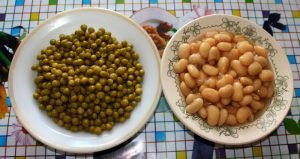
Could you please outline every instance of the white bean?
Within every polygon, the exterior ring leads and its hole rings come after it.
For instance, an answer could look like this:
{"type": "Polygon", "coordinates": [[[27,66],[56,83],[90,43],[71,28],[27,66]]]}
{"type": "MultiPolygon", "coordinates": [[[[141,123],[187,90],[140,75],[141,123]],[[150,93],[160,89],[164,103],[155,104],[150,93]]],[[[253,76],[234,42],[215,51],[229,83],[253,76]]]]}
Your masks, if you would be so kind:
{"type": "Polygon", "coordinates": [[[237,124],[237,121],[235,115],[230,114],[229,113],[226,121],[226,124],[229,125],[233,126],[237,124]]]}
{"type": "Polygon", "coordinates": [[[207,79],[207,75],[201,70],[199,72],[199,76],[196,80],[197,86],[201,86],[206,80],[207,79]]]}
{"type": "Polygon", "coordinates": [[[205,107],[201,107],[199,111],[198,110],[198,114],[202,119],[206,119],[207,117],[207,111],[205,107]]]}
{"type": "Polygon", "coordinates": [[[177,73],[181,73],[185,71],[187,67],[188,63],[189,62],[185,59],[180,59],[174,66],[175,72],[177,73]]]}
{"type": "Polygon", "coordinates": [[[202,69],[204,72],[205,73],[208,75],[213,76],[214,76],[218,75],[219,71],[217,68],[211,65],[207,64],[206,64],[204,65],[203,65],[202,69]]]}
{"type": "Polygon", "coordinates": [[[209,78],[204,82],[207,87],[211,88],[215,88],[216,86],[216,78],[215,77],[211,77],[209,78]]]}
{"type": "Polygon", "coordinates": [[[235,101],[241,101],[244,95],[243,94],[243,88],[242,84],[238,82],[234,82],[233,87],[234,92],[233,90],[232,100],[235,101]]]}
{"type": "Polygon", "coordinates": [[[204,88],[202,92],[201,91],[201,96],[206,100],[213,103],[217,103],[220,99],[218,92],[219,91],[214,90],[216,89],[208,88],[204,88]]]}
{"type": "Polygon", "coordinates": [[[200,95],[199,94],[195,94],[191,93],[192,94],[188,94],[186,98],[186,104],[188,105],[190,104],[195,100],[193,99],[200,98],[200,95]]]}
{"type": "Polygon", "coordinates": [[[212,46],[209,52],[208,58],[208,62],[216,61],[219,60],[220,56],[220,53],[217,47],[213,46],[213,48],[212,46]]]}
{"type": "Polygon", "coordinates": [[[213,38],[207,38],[202,41],[209,43],[211,47],[212,46],[215,46],[217,43],[215,39],[213,38]]]}
{"type": "Polygon", "coordinates": [[[184,81],[189,88],[194,88],[196,86],[196,82],[195,81],[189,73],[185,73],[184,76],[184,81]]]}
{"type": "Polygon", "coordinates": [[[190,113],[194,113],[198,112],[203,105],[203,100],[201,98],[198,98],[194,99],[194,100],[191,104],[187,105],[186,110],[186,112],[190,113]]]}
{"type": "Polygon", "coordinates": [[[237,76],[237,75],[236,71],[232,70],[229,70],[228,73],[229,74],[234,78],[238,77],[237,76]]]}
{"type": "Polygon", "coordinates": [[[190,51],[192,54],[197,53],[199,52],[200,44],[198,43],[191,43],[190,46],[190,51]]]}
{"type": "Polygon", "coordinates": [[[186,43],[184,43],[180,45],[178,50],[178,54],[179,58],[183,59],[184,58],[188,58],[190,54],[190,45],[186,43]]]}
{"type": "Polygon", "coordinates": [[[220,117],[218,123],[219,126],[223,125],[226,121],[228,116],[228,111],[225,109],[221,109],[220,112],[220,117]]]}
{"type": "Polygon", "coordinates": [[[210,126],[214,126],[217,125],[220,117],[220,112],[219,108],[213,105],[211,105],[207,107],[207,121],[210,126]]]}
{"type": "Polygon", "coordinates": [[[242,102],[241,100],[239,104],[242,106],[246,106],[250,104],[251,104],[251,103],[253,99],[254,98],[250,95],[245,95],[242,100],[242,102]]]}
{"type": "Polygon", "coordinates": [[[254,49],[257,55],[262,56],[266,58],[267,58],[267,50],[264,48],[260,46],[256,45],[255,47],[254,45],[254,49]]]}
{"type": "Polygon", "coordinates": [[[246,94],[250,94],[254,91],[254,87],[251,85],[247,86],[243,88],[243,93],[246,94]]]}
{"type": "Polygon", "coordinates": [[[238,75],[243,76],[247,75],[247,67],[243,66],[240,62],[239,60],[232,60],[231,62],[231,66],[238,75]]]}
{"type": "Polygon", "coordinates": [[[242,124],[242,123],[246,122],[251,115],[252,113],[251,109],[248,107],[242,107],[238,109],[236,116],[237,121],[242,124]]]}
{"type": "Polygon", "coordinates": [[[189,94],[190,94],[191,90],[185,83],[185,82],[182,81],[180,85],[180,88],[183,95],[186,96],[189,94]]]}
{"type": "Polygon", "coordinates": [[[253,100],[251,104],[251,107],[255,110],[260,110],[264,108],[265,104],[263,102],[255,100],[253,100]]]}
{"type": "Polygon", "coordinates": [[[216,34],[215,36],[214,34],[214,39],[215,39],[219,42],[231,42],[232,39],[229,35],[225,34],[216,34]]]}
{"type": "Polygon", "coordinates": [[[254,63],[253,61],[253,63],[249,65],[248,69],[248,73],[252,76],[254,76],[258,74],[262,71],[262,67],[259,63],[255,61],[254,63]]]}
{"type": "Polygon", "coordinates": [[[200,46],[199,52],[202,57],[204,58],[208,58],[209,51],[211,47],[209,43],[205,42],[202,42],[200,46]]]}
{"type": "Polygon", "coordinates": [[[240,55],[239,59],[241,63],[242,64],[246,66],[250,65],[254,60],[254,56],[252,52],[248,52],[244,53],[241,57],[240,55]]]}
{"type": "Polygon", "coordinates": [[[242,41],[246,41],[246,38],[242,35],[235,35],[233,39],[234,42],[237,43],[242,41]]]}
{"type": "Polygon", "coordinates": [[[240,83],[244,85],[245,86],[250,85],[254,84],[253,83],[252,79],[251,79],[247,77],[240,77],[239,79],[240,83]]]}
{"type": "Polygon", "coordinates": [[[267,70],[265,69],[261,71],[259,75],[259,78],[264,82],[268,82],[273,81],[274,77],[273,72],[271,70],[267,70]]]}
{"type": "Polygon", "coordinates": [[[193,54],[188,57],[188,62],[191,64],[202,66],[206,62],[204,58],[202,58],[200,54],[196,53],[197,54],[193,54]]]}
{"type": "Polygon", "coordinates": [[[241,54],[242,54],[249,51],[253,51],[254,49],[252,45],[247,41],[242,41],[237,43],[237,48],[241,54]]]}
{"type": "Polygon", "coordinates": [[[229,59],[226,57],[221,57],[219,60],[217,65],[220,72],[224,74],[225,73],[228,71],[229,65],[229,59]]]}
{"type": "Polygon", "coordinates": [[[226,74],[219,80],[218,80],[216,84],[217,88],[220,88],[228,84],[232,84],[234,80],[232,76],[230,74],[226,74]]]}
{"type": "Polygon", "coordinates": [[[231,99],[229,98],[223,98],[222,97],[221,102],[223,105],[227,105],[231,103],[231,99]]]}
{"type": "MultiPolygon", "coordinates": [[[[200,86],[199,91],[201,93],[202,93],[205,88],[209,88],[207,86],[203,84],[203,85],[200,86]]],[[[203,95],[201,95],[201,96],[202,96],[203,95]]]]}
{"type": "Polygon", "coordinates": [[[230,84],[228,84],[224,86],[219,89],[219,93],[218,91],[220,97],[223,98],[230,98],[232,96],[233,92],[233,86],[230,84]]]}
{"type": "Polygon", "coordinates": [[[233,47],[231,43],[227,42],[219,42],[217,45],[218,49],[221,51],[230,51],[232,48],[233,47]]]}
{"type": "Polygon", "coordinates": [[[198,78],[200,75],[200,73],[196,66],[192,65],[194,64],[189,64],[187,67],[187,69],[190,75],[194,78],[198,78]]]}
{"type": "Polygon", "coordinates": [[[265,57],[261,56],[256,56],[255,55],[254,60],[257,62],[264,68],[268,65],[268,61],[265,57]]]}

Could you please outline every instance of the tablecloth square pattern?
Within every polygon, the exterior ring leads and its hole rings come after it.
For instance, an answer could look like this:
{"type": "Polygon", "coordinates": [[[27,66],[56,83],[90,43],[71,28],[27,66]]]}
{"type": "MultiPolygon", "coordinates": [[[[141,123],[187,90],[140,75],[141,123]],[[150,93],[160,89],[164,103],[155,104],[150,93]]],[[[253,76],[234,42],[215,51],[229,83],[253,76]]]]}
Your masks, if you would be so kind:
{"type": "Polygon", "coordinates": [[[278,4],[282,4],[282,0],[275,0],[275,3],[278,4]]]}
{"type": "Polygon", "coordinates": [[[186,159],[186,152],[184,151],[177,151],[176,153],[177,159],[186,159]]]}
{"type": "Polygon", "coordinates": [[[119,4],[124,4],[125,2],[125,0],[116,0],[116,3],[119,4]]]}
{"type": "Polygon", "coordinates": [[[169,10],[168,12],[175,16],[176,16],[176,14],[175,10],[169,10]]]}
{"type": "Polygon", "coordinates": [[[181,2],[186,3],[190,3],[192,1],[190,0],[184,0],[181,2]]]}
{"type": "Polygon", "coordinates": [[[58,0],[49,0],[49,5],[57,5],[58,0]]]}
{"type": "Polygon", "coordinates": [[[271,12],[267,10],[263,10],[262,12],[263,16],[263,18],[268,18],[268,17],[270,13],[271,12]]]}
{"type": "Polygon", "coordinates": [[[214,0],[215,3],[222,3],[224,1],[222,0],[214,0]]]}
{"type": "Polygon", "coordinates": [[[6,14],[4,13],[0,13],[0,21],[5,21],[6,14]]]}
{"type": "Polygon", "coordinates": [[[256,157],[262,157],[263,155],[262,151],[262,147],[260,146],[255,146],[257,147],[253,147],[253,156],[256,157]]]}
{"type": "Polygon", "coordinates": [[[300,88],[295,88],[295,93],[296,97],[300,97],[300,88]]]}
{"type": "Polygon", "coordinates": [[[236,9],[235,9],[233,10],[232,11],[232,15],[239,16],[241,16],[240,10],[236,9]]]}
{"type": "Polygon", "coordinates": [[[20,28],[12,28],[11,31],[11,35],[16,36],[18,36],[20,33],[20,28]]]}
{"type": "Polygon", "coordinates": [[[226,152],[224,148],[220,148],[216,149],[215,155],[216,153],[216,158],[225,158],[226,156],[226,152]]]}
{"type": "Polygon", "coordinates": [[[288,144],[288,147],[289,153],[294,154],[298,153],[298,149],[297,144],[288,144]]]}
{"type": "Polygon", "coordinates": [[[290,64],[296,64],[296,60],[295,55],[287,55],[288,59],[290,64]]]}
{"type": "Polygon", "coordinates": [[[91,0],[82,0],[82,2],[84,5],[88,5],[91,4],[91,0]]]}
{"type": "Polygon", "coordinates": [[[253,0],[245,0],[246,3],[253,3],[253,0]]]}
{"type": "Polygon", "coordinates": [[[296,11],[292,11],[292,14],[294,18],[300,18],[300,11],[298,10],[296,11]]]}
{"type": "Polygon", "coordinates": [[[14,5],[19,6],[23,6],[25,1],[26,0],[16,0],[16,4],[14,5]]]}
{"type": "Polygon", "coordinates": [[[152,4],[157,4],[158,2],[158,0],[149,0],[149,3],[152,4]]]}
{"type": "Polygon", "coordinates": [[[6,135],[0,135],[0,146],[6,146],[6,137],[7,139],[6,135]]]}
{"type": "Polygon", "coordinates": [[[163,131],[160,131],[156,132],[156,141],[159,142],[164,142],[166,139],[166,133],[163,131]]]}
{"type": "Polygon", "coordinates": [[[33,12],[32,14],[31,12],[30,19],[31,21],[35,21],[39,20],[39,13],[37,12],[33,12]]]}

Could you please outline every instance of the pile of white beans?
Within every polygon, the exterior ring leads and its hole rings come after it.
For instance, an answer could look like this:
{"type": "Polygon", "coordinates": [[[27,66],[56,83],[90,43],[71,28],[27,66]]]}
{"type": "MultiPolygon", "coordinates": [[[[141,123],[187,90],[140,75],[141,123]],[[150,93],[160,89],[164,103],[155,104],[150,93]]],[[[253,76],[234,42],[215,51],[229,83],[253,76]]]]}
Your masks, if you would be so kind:
{"type": "Polygon", "coordinates": [[[269,66],[267,51],[265,48],[255,44],[244,36],[222,31],[211,31],[204,34],[202,38],[191,43],[184,43],[179,46],[178,52],[179,60],[174,66],[175,71],[180,79],[180,87],[182,94],[185,98],[186,104],[186,112],[194,114],[195,113],[203,119],[206,120],[209,125],[214,126],[228,125],[232,126],[253,121],[260,110],[264,109],[268,100],[273,97],[274,87],[274,76],[272,71],[269,66]]]}

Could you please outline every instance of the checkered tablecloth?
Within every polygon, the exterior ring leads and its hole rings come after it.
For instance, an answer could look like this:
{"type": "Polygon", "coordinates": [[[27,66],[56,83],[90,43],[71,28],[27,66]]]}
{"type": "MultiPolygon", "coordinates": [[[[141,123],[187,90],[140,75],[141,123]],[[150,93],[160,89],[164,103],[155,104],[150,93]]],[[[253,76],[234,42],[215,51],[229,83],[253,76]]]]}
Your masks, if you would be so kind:
{"type": "MultiPolygon", "coordinates": [[[[288,117],[293,119],[298,122],[300,115],[300,82],[299,78],[300,64],[300,0],[190,0],[86,0],[0,0],[0,30],[15,36],[20,35],[21,29],[14,26],[24,26],[29,32],[42,21],[54,15],[58,12],[74,8],[89,7],[99,7],[111,9],[128,16],[132,15],[133,12],[148,7],[158,7],[166,10],[177,17],[181,17],[190,12],[193,5],[198,5],[212,9],[218,13],[225,14],[230,14],[246,18],[262,26],[265,20],[268,20],[269,14],[275,13],[279,13],[281,16],[280,22],[288,27],[284,30],[279,30],[273,27],[274,36],[285,51],[289,60],[291,68],[293,72],[295,92],[288,117]]],[[[157,110],[145,127],[137,135],[131,143],[136,141],[142,143],[143,149],[139,156],[140,158],[159,159],[167,158],[170,159],[180,159],[191,158],[194,141],[194,135],[182,125],[168,108],[165,98],[161,97],[157,110]]],[[[81,155],[69,154],[55,150],[46,146],[32,138],[17,120],[12,107],[9,107],[10,112],[4,119],[0,120],[0,158],[91,158],[96,157],[101,158],[101,153],[81,155]]],[[[289,158],[298,159],[300,151],[300,135],[293,135],[288,132],[282,123],[278,129],[266,138],[253,144],[235,147],[220,145],[215,145],[213,152],[213,158],[289,158]]],[[[6,89],[9,86],[5,84],[6,89]]]]}

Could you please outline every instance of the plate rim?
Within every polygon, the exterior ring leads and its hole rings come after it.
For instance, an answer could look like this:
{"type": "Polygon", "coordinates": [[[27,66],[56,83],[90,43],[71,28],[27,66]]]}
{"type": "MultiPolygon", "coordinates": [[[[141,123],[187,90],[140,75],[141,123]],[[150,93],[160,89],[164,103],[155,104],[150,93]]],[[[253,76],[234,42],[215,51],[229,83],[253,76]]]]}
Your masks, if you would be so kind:
{"type": "Polygon", "coordinates": [[[150,38],[144,29],[141,28],[141,26],[128,17],[117,12],[109,9],[103,8],[77,8],[73,9],[67,10],[60,12],[38,24],[21,42],[18,48],[15,53],[14,57],[11,63],[8,80],[9,85],[8,90],[9,97],[11,101],[11,106],[12,106],[18,120],[25,128],[36,140],[40,141],[46,145],[59,150],[72,153],[89,153],[106,150],[114,147],[121,144],[129,139],[139,132],[138,131],[142,129],[145,124],[149,121],[155,110],[159,101],[160,96],[162,89],[160,78],[158,72],[158,83],[156,93],[156,95],[153,100],[151,105],[150,110],[140,122],[123,138],[120,140],[115,140],[112,142],[108,142],[105,147],[100,145],[80,148],[81,147],[66,147],[57,143],[52,142],[43,137],[36,132],[31,130],[31,124],[29,123],[22,122],[22,118],[24,118],[24,115],[19,115],[23,113],[19,111],[19,107],[16,103],[14,96],[13,82],[13,78],[15,70],[16,62],[20,54],[20,50],[29,40],[31,36],[35,34],[41,27],[56,19],[66,15],[71,14],[74,12],[91,11],[102,13],[108,13],[111,15],[120,17],[130,23],[142,33],[153,49],[155,58],[156,65],[158,66],[158,70],[160,70],[160,59],[159,54],[154,43],[150,38]]]}
{"type": "MultiPolygon", "coordinates": [[[[292,103],[294,88],[292,71],[289,64],[288,67],[289,65],[288,73],[287,73],[290,77],[292,82],[290,82],[291,88],[291,92],[286,105],[289,107],[285,110],[287,110],[284,115],[284,118],[281,119],[280,122],[276,122],[273,127],[270,128],[267,133],[256,138],[251,140],[243,141],[237,143],[237,142],[226,143],[225,141],[219,141],[218,138],[208,137],[206,137],[210,135],[204,135],[195,128],[193,128],[194,124],[189,124],[191,119],[184,117],[184,114],[169,103],[172,103],[169,98],[165,95],[170,108],[171,108],[172,112],[174,112],[176,116],[183,124],[185,126],[194,133],[208,140],[219,144],[230,145],[240,145],[253,143],[263,138],[264,138],[274,131],[282,122],[287,115],[291,107],[291,101],[292,103]]],[[[245,18],[240,17],[232,15],[220,14],[211,14],[213,15],[208,15],[200,17],[189,22],[180,28],[177,32],[182,32],[182,30],[188,26],[199,20],[204,19],[221,16],[224,17],[228,17],[237,19],[248,23],[257,28],[261,31],[265,33],[268,38],[275,42],[274,44],[278,44],[278,51],[284,54],[285,52],[282,48],[278,43],[275,38],[270,35],[263,29],[257,24],[245,18]]],[[[160,69],[160,75],[163,93],[166,94],[168,88],[166,87],[169,87],[164,84],[163,76],[165,76],[163,71],[166,66],[162,65],[169,59],[166,58],[167,50],[171,47],[171,43],[175,38],[175,36],[172,36],[172,37],[167,45],[162,58],[160,69]]]]}

